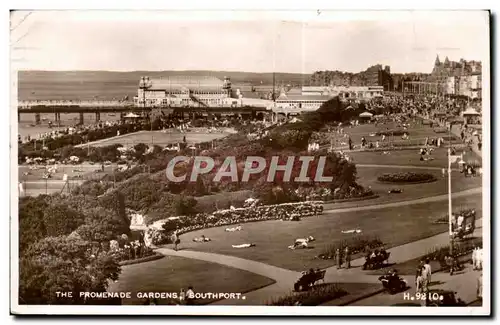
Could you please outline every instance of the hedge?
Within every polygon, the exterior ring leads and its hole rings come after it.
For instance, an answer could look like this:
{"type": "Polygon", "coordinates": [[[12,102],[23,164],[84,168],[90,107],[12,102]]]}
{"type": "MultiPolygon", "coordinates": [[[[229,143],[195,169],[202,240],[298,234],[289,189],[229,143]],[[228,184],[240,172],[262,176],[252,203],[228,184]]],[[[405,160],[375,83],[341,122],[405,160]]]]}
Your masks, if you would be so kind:
{"type": "Polygon", "coordinates": [[[121,267],[122,266],[137,264],[147,262],[160,259],[164,257],[165,256],[161,254],[156,252],[152,255],[151,255],[136,259],[126,260],[121,261],[118,263],[121,267]]]}

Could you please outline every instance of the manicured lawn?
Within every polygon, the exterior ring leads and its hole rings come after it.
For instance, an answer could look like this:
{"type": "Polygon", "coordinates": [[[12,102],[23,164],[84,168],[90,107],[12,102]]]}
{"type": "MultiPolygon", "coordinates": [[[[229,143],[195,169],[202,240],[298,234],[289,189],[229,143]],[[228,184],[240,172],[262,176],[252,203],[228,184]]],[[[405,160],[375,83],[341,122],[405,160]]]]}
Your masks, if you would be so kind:
{"type": "MultiPolygon", "coordinates": [[[[420,155],[418,150],[413,149],[388,151],[390,152],[384,155],[382,151],[376,152],[361,151],[359,152],[349,152],[348,156],[353,159],[354,163],[359,164],[397,165],[404,165],[428,167],[432,167],[447,168],[448,164],[447,155],[447,148],[443,147],[441,148],[434,149],[431,156],[435,160],[425,161],[420,161],[420,155]]],[[[476,161],[480,162],[481,160],[475,153],[468,151],[464,156],[465,161],[476,161]]],[[[456,164],[452,164],[452,168],[458,169],[458,165],[456,164]]]]}
{"type": "MultiPolygon", "coordinates": [[[[402,130],[402,127],[398,127],[397,123],[389,122],[390,123],[378,124],[376,127],[375,124],[365,124],[354,127],[344,127],[344,134],[348,134],[353,142],[353,145],[360,145],[363,136],[366,140],[375,144],[376,141],[381,141],[381,136],[370,136],[370,134],[380,131],[396,130],[402,130]]],[[[432,127],[420,125],[420,120],[417,122],[410,122],[410,127],[406,130],[410,138],[409,140],[402,140],[400,136],[386,136],[385,141],[391,141],[403,143],[411,141],[412,144],[421,144],[425,143],[425,137],[434,138],[449,136],[449,133],[436,133],[432,127]]],[[[334,137],[334,141],[338,140],[337,146],[341,142],[347,142],[347,138],[343,138],[343,136],[335,133],[333,133],[334,137]]],[[[459,138],[454,137],[456,141],[459,138]]]]}
{"type": "MultiPolygon", "coordinates": [[[[341,233],[342,230],[361,229],[364,236],[377,236],[389,247],[403,244],[444,232],[448,229],[446,224],[434,224],[435,219],[447,214],[447,201],[439,201],[398,207],[372,210],[335,213],[329,213],[314,217],[305,218],[300,221],[270,221],[242,224],[242,231],[236,232],[224,232],[225,227],[205,229],[181,235],[181,248],[187,249],[211,252],[235,256],[250,259],[293,270],[299,271],[313,267],[323,268],[334,264],[334,260],[325,260],[314,258],[330,244],[341,239],[347,239],[354,235],[341,233]],[[313,248],[302,250],[291,250],[287,248],[298,238],[305,238],[312,235],[316,240],[312,244],[313,248]],[[212,242],[196,243],[191,240],[202,235],[212,238],[212,242]],[[245,243],[256,243],[255,247],[236,249],[231,246],[245,243]]],[[[463,207],[475,208],[481,218],[482,208],[481,195],[474,195],[453,200],[454,210],[459,210],[463,207]]]]}
{"type": "MultiPolygon", "coordinates": [[[[112,283],[108,289],[111,292],[132,292],[132,298],[123,300],[122,304],[130,305],[133,304],[141,304],[146,300],[137,298],[137,292],[174,292],[178,293],[182,288],[185,290],[191,285],[196,292],[202,293],[207,292],[244,293],[275,283],[271,279],[245,271],[203,261],[170,256],[166,256],[161,259],[149,262],[122,267],[122,272],[117,283],[112,283]]],[[[211,301],[200,301],[200,303],[208,303],[211,301]]],[[[158,301],[162,305],[162,299],[158,301]]]]}
{"type": "MultiPolygon", "coordinates": [[[[96,173],[96,170],[101,170],[101,164],[86,164],[82,165],[58,165],[57,172],[53,173],[50,180],[62,180],[64,173],[68,175],[69,179],[82,180],[92,179],[96,179],[103,176],[103,173],[96,173]],[[81,178],[77,177],[81,174],[81,178]]],[[[43,175],[46,171],[45,165],[39,165],[39,168],[35,170],[30,170],[29,167],[31,166],[23,165],[18,167],[18,178],[20,182],[25,181],[42,180],[43,175]],[[23,172],[29,172],[29,175],[24,175],[23,172]]],[[[105,166],[104,173],[112,173],[112,167],[113,166],[109,165],[105,166]]]]}
{"type": "Polygon", "coordinates": [[[209,141],[227,136],[225,133],[197,133],[193,132],[189,133],[164,133],[160,131],[144,131],[142,132],[138,132],[127,134],[123,136],[111,138],[93,143],[89,144],[96,147],[112,145],[113,144],[121,144],[125,146],[131,146],[140,143],[144,143],[148,144],[152,142],[158,145],[176,144],[183,141],[185,135],[188,145],[203,142],[209,141]]]}

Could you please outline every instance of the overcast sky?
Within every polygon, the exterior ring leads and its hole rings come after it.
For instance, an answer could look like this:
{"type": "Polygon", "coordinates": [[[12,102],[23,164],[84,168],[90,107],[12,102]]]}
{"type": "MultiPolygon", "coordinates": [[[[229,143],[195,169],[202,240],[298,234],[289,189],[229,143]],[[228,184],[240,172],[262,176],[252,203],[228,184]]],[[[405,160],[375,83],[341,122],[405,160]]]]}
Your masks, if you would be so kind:
{"type": "Polygon", "coordinates": [[[451,60],[464,59],[468,60],[489,61],[488,15],[479,11],[461,12],[350,12],[268,12],[145,12],[65,11],[51,12],[33,12],[25,19],[27,12],[15,12],[11,18],[11,59],[15,68],[19,70],[98,70],[121,71],[146,70],[150,71],[167,70],[221,70],[228,71],[312,73],[317,70],[339,70],[358,72],[378,63],[391,66],[391,72],[430,72],[438,53],[443,61],[447,55],[451,60]]]}

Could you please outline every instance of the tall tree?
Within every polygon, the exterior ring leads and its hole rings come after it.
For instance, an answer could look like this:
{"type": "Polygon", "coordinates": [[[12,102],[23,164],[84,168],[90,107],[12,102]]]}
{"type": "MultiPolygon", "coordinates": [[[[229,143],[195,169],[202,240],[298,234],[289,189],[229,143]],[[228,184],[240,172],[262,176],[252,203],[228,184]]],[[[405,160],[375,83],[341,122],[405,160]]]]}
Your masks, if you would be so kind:
{"type": "Polygon", "coordinates": [[[86,304],[84,297],[80,296],[80,292],[105,292],[109,280],[117,280],[121,269],[112,256],[105,252],[95,252],[91,244],[87,241],[72,237],[60,236],[62,237],[47,237],[37,242],[30,247],[20,261],[19,303],[26,304],[86,304]],[[57,292],[72,292],[72,297],[58,295],[57,292]]]}

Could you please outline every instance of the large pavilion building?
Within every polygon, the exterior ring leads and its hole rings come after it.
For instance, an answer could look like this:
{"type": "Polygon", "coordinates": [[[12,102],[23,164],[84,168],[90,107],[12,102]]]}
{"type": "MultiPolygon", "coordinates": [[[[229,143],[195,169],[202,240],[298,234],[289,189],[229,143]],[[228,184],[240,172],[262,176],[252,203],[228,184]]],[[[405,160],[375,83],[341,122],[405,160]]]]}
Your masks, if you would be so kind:
{"type": "Polygon", "coordinates": [[[171,76],[164,78],[156,78],[142,77],[140,81],[137,95],[134,99],[135,106],[156,107],[234,107],[239,105],[239,99],[231,98],[232,91],[230,78],[225,77],[223,81],[215,77],[201,76],[190,76],[186,77],[180,76],[171,76]]]}

